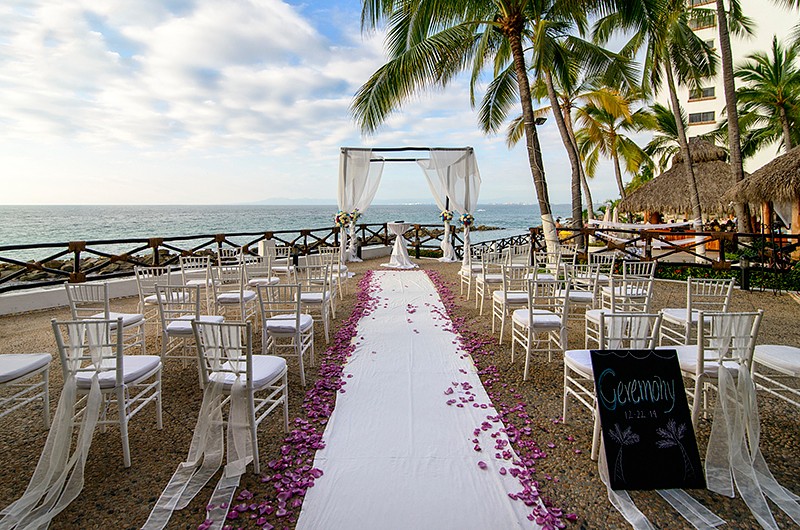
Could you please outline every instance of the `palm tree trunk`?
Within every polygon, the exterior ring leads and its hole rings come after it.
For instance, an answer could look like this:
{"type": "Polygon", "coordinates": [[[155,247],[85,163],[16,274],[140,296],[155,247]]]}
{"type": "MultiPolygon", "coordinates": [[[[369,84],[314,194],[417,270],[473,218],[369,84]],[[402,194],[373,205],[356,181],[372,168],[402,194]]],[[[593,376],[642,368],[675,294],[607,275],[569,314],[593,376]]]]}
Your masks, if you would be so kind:
{"type": "MultiPolygon", "coordinates": [[[[594,220],[593,201],[591,191],[588,185],[588,182],[582,162],[579,155],[579,169],[583,193],[586,199],[587,213],[587,220],[594,220]]],[[[572,121],[571,109],[568,107],[564,107],[564,117],[569,136],[575,152],[579,154],[572,121]]]]}
{"type": "MultiPolygon", "coordinates": [[[[560,103],[553,84],[552,75],[550,71],[545,71],[544,75],[553,114],[555,120],[564,146],[567,152],[571,167],[571,190],[572,212],[572,228],[579,230],[583,228],[581,191],[580,162],[577,152],[574,148],[569,136],[560,103]]],[[[584,249],[583,238],[582,234],[577,237],[573,240],[578,244],[578,248],[584,249]]]]}
{"type": "Polygon", "coordinates": [[[620,166],[618,154],[615,149],[612,153],[612,156],[616,179],[621,198],[624,199],[626,196],[624,188],[624,184],[622,178],[621,170],[620,166]]]}
{"type": "Polygon", "coordinates": [[[785,148],[785,152],[789,151],[793,148],[791,137],[791,132],[789,120],[784,106],[780,106],[779,109],[780,113],[780,117],[783,130],[783,137],[785,148]]]}
{"type": "MultiPolygon", "coordinates": [[[[685,130],[680,114],[680,104],[678,100],[670,57],[666,55],[664,61],[664,66],[672,109],[676,124],[676,129],[681,152],[683,157],[684,169],[688,178],[690,199],[693,217],[692,223],[694,231],[702,231],[702,214],[697,185],[693,170],[691,157],[685,130]]],[[[705,256],[705,245],[701,245],[695,248],[696,252],[701,255],[705,256]]],[[[696,261],[701,262],[701,258],[696,258],[696,261]]]]}
{"type": "MultiPolygon", "coordinates": [[[[724,0],[716,0],[716,10],[719,33],[719,44],[722,67],[723,83],[725,95],[726,109],[728,120],[728,136],[730,164],[734,179],[737,183],[744,179],[744,174],[741,148],[740,131],[736,98],[731,46],[724,0]]],[[[735,210],[737,221],[737,231],[742,232],[751,232],[749,208],[746,203],[735,203],[735,210]]]]}
{"type": "Polygon", "coordinates": [[[536,129],[534,113],[521,39],[521,24],[506,32],[512,52],[522,108],[524,126],[529,163],[540,209],[544,235],[548,252],[557,252],[558,239],[550,205],[547,187],[538,139],[538,134],[536,129]]]}

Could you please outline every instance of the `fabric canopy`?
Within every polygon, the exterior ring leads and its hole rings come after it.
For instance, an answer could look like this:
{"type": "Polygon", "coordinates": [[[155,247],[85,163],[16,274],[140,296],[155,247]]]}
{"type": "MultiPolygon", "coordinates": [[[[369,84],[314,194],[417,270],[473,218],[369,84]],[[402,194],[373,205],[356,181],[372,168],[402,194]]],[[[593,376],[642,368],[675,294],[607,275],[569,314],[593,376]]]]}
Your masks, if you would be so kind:
{"type": "MultiPolygon", "coordinates": [[[[471,214],[476,208],[481,182],[474,151],[471,147],[459,148],[341,148],[337,202],[340,210],[351,213],[357,208],[361,214],[370,206],[378,187],[385,162],[394,160],[377,157],[377,153],[392,151],[425,151],[429,153],[429,158],[415,159],[423,170],[436,203],[442,210],[451,209],[461,214],[471,214]]],[[[357,261],[354,244],[348,249],[348,234],[342,229],[341,246],[342,261],[357,261]]],[[[455,253],[449,240],[449,222],[445,221],[445,234],[442,249],[444,253],[443,261],[455,261],[455,253]]],[[[469,227],[465,227],[464,252],[466,256],[469,250],[469,227]]],[[[350,237],[354,239],[355,221],[350,222],[350,237]]],[[[410,159],[393,159],[407,161],[410,159]]]]}
{"type": "MultiPolygon", "coordinates": [[[[425,160],[417,160],[423,170],[430,189],[438,206],[441,210],[452,209],[462,214],[473,212],[476,206],[481,182],[473,149],[451,150],[431,149],[430,158],[425,160]]],[[[443,253],[442,261],[456,261],[455,253],[450,240],[450,221],[444,221],[445,231],[441,246],[443,253]]],[[[468,226],[465,230],[465,255],[468,249],[468,226]]]]}
{"type": "MultiPolygon", "coordinates": [[[[381,179],[384,163],[382,159],[373,160],[372,151],[368,149],[356,150],[342,149],[340,157],[339,180],[337,198],[339,210],[351,213],[356,209],[363,214],[372,202],[381,179]]],[[[349,227],[352,244],[348,246],[348,236],[347,231],[342,226],[340,253],[341,261],[357,261],[355,242],[355,221],[351,221],[349,227]]]]}

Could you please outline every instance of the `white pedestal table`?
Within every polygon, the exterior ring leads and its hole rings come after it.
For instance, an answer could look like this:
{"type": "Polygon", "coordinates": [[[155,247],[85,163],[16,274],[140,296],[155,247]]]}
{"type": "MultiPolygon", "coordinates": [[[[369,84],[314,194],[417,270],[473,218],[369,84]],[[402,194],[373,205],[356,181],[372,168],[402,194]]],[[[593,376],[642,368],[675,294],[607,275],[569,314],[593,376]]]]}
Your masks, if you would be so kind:
{"type": "Polygon", "coordinates": [[[406,248],[406,242],[403,234],[411,227],[411,223],[388,223],[387,228],[391,233],[396,235],[396,237],[389,263],[381,265],[385,267],[397,269],[411,269],[419,267],[413,262],[412,262],[406,248]]]}

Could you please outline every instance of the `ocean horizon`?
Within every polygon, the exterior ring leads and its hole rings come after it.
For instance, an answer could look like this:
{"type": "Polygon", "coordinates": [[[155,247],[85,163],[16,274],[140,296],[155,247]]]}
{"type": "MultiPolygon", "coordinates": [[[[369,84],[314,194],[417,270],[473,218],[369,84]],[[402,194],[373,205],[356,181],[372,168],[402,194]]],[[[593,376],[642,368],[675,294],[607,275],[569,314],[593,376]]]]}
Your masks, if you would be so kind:
{"type": "MultiPolygon", "coordinates": [[[[323,228],[333,226],[333,217],[338,209],[335,204],[285,205],[264,205],[242,204],[233,205],[0,205],[0,247],[14,245],[38,245],[76,241],[88,241],[193,236],[323,228]]],[[[526,233],[530,227],[541,225],[538,205],[525,204],[487,204],[478,204],[474,215],[477,225],[497,227],[502,229],[473,233],[473,240],[482,241],[526,233]]],[[[424,224],[441,224],[438,207],[432,203],[416,204],[372,204],[358,222],[373,224],[396,221],[424,224]]],[[[572,213],[569,205],[553,205],[554,216],[566,218],[572,213]]],[[[24,255],[14,252],[16,258],[37,259],[53,250],[45,249],[46,253],[25,251],[24,255]]],[[[243,243],[252,238],[244,237],[231,239],[236,243],[243,243]]],[[[120,250],[109,247],[109,251],[120,250]]]]}

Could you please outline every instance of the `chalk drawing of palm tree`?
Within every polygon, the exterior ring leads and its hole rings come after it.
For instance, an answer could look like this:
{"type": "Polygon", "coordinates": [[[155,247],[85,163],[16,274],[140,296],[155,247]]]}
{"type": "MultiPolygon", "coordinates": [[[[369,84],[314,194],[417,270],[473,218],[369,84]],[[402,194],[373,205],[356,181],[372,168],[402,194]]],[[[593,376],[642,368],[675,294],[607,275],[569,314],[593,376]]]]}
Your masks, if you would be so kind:
{"type": "Polygon", "coordinates": [[[628,427],[623,431],[619,424],[615,424],[613,429],[609,433],[610,438],[619,445],[619,448],[615,460],[614,471],[614,475],[616,479],[623,483],[625,482],[622,459],[624,446],[628,446],[638,443],[640,440],[639,436],[631,430],[631,427],[628,427]]]}
{"type": "Polygon", "coordinates": [[[687,452],[681,441],[686,433],[687,427],[684,423],[677,425],[674,419],[670,419],[665,428],[657,428],[656,433],[663,438],[656,441],[656,446],[662,449],[677,447],[679,448],[684,462],[684,479],[695,476],[695,470],[687,452]]]}

